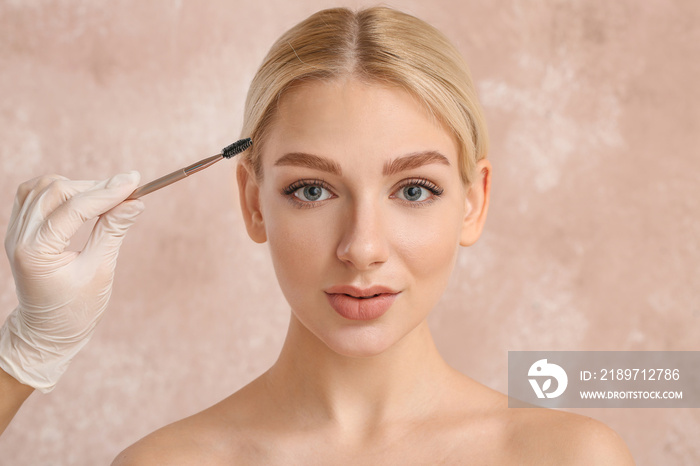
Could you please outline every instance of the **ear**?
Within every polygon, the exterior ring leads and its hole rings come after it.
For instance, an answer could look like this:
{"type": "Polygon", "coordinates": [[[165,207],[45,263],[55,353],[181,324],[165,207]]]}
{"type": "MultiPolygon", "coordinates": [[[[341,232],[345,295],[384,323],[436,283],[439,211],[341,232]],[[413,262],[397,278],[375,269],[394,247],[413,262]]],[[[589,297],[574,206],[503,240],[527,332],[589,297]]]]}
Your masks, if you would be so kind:
{"type": "Polygon", "coordinates": [[[477,162],[475,171],[476,175],[470,186],[468,188],[465,201],[465,213],[460,240],[460,245],[465,246],[470,246],[475,243],[480,236],[484,225],[487,213],[489,201],[492,169],[490,162],[486,159],[482,159],[477,162]]]}
{"type": "Polygon", "coordinates": [[[260,188],[253,170],[249,163],[242,161],[238,163],[237,172],[237,176],[240,204],[247,231],[251,239],[258,243],[264,243],[267,239],[262,211],[260,205],[260,188]]]}

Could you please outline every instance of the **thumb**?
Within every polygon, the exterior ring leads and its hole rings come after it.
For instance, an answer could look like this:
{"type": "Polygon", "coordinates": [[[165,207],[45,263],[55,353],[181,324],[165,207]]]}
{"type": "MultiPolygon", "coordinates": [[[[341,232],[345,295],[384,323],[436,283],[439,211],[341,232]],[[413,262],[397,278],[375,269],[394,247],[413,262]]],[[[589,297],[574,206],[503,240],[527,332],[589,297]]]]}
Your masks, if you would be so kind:
{"type": "Polygon", "coordinates": [[[144,210],[145,206],[141,200],[136,199],[123,202],[102,215],[95,225],[88,241],[81,253],[82,260],[92,262],[95,267],[104,266],[108,264],[113,268],[120,248],[127,231],[135,222],[137,217],[144,210]]]}

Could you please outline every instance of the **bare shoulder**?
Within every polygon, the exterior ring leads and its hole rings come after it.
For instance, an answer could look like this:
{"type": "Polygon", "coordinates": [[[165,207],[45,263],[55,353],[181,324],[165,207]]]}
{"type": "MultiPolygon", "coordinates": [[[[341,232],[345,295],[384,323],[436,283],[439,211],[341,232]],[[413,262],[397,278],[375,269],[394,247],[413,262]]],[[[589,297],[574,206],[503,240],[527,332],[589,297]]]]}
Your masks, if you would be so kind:
{"type": "Polygon", "coordinates": [[[169,425],[155,432],[140,440],[123,451],[114,459],[112,466],[131,466],[169,464],[186,464],[182,456],[187,456],[188,450],[178,441],[178,437],[169,425]],[[183,455],[183,448],[185,451],[183,455]]]}
{"type": "Polygon", "coordinates": [[[542,408],[509,408],[508,396],[464,376],[456,377],[454,396],[445,397],[446,407],[442,417],[456,419],[449,426],[456,434],[458,448],[454,455],[460,463],[471,464],[566,465],[610,465],[621,466],[634,465],[634,461],[625,443],[617,433],[601,422],[588,417],[562,411],[542,408]]]}
{"type": "Polygon", "coordinates": [[[199,465],[224,465],[247,464],[244,460],[259,456],[256,443],[249,440],[241,429],[239,419],[230,413],[233,396],[199,413],[166,426],[150,434],[129,447],[119,454],[112,464],[114,466],[166,465],[170,466],[199,465]]]}
{"type": "Polygon", "coordinates": [[[635,465],[634,461],[625,443],[616,432],[601,422],[588,417],[566,412],[540,408],[513,408],[508,415],[510,421],[507,431],[509,450],[521,457],[521,463],[581,465],[635,465]]]}
{"type": "Polygon", "coordinates": [[[112,464],[118,466],[166,465],[170,466],[193,465],[209,465],[264,464],[267,457],[266,445],[254,436],[260,429],[260,424],[265,417],[260,415],[260,406],[265,406],[260,399],[262,379],[259,377],[227,398],[203,411],[164,427],[143,438],[119,454],[112,464]]]}
{"type": "Polygon", "coordinates": [[[166,465],[170,466],[193,465],[228,465],[262,463],[266,455],[264,443],[258,442],[254,435],[261,419],[259,412],[262,378],[259,377],[227,398],[203,411],[164,427],[143,438],[120,453],[112,464],[118,466],[166,465]]]}
{"type": "Polygon", "coordinates": [[[208,427],[201,422],[201,413],[164,427],[143,438],[120,453],[111,465],[116,466],[169,465],[217,464],[222,459],[212,447],[216,445],[216,441],[212,438],[207,436],[208,427]]]}

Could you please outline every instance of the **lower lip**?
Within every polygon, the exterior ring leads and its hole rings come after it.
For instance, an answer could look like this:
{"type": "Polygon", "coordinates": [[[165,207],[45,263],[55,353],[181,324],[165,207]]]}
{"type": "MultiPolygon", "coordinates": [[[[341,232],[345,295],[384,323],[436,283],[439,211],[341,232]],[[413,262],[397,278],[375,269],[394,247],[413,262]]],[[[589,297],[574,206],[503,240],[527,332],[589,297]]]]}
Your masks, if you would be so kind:
{"type": "Polygon", "coordinates": [[[327,293],[326,295],[331,306],[338,314],[345,318],[353,320],[370,320],[375,319],[383,315],[391,307],[398,295],[398,293],[393,294],[385,293],[379,295],[375,297],[362,299],[349,296],[345,294],[333,294],[327,293]]]}

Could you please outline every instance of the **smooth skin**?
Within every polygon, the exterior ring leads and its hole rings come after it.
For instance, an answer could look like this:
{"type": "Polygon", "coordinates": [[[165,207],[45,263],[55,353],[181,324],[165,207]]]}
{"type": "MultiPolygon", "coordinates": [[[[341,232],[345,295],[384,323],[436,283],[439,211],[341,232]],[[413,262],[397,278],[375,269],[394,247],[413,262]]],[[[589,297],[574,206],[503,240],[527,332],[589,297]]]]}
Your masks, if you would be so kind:
{"type": "Polygon", "coordinates": [[[0,368],[0,434],[3,433],[21,406],[34,390],[32,387],[22,384],[0,368]]]}
{"type": "Polygon", "coordinates": [[[205,411],[161,429],[121,453],[114,465],[191,464],[594,464],[634,464],[625,445],[614,432],[595,420],[571,414],[543,409],[508,409],[506,396],[489,389],[451,368],[438,353],[426,320],[445,289],[460,246],[473,245],[482,231],[488,208],[492,165],[486,160],[479,161],[473,183],[467,188],[459,177],[456,140],[413,97],[399,88],[365,83],[351,77],[302,85],[283,95],[269,136],[263,143],[263,180],[256,179],[246,164],[238,167],[241,206],[249,235],[257,242],[268,242],[280,286],[291,307],[290,326],[279,359],[267,372],[233,395],[205,411]],[[343,284],[364,288],[379,284],[400,293],[391,308],[381,317],[367,321],[348,320],[333,310],[326,297],[326,289],[343,284]]]}

